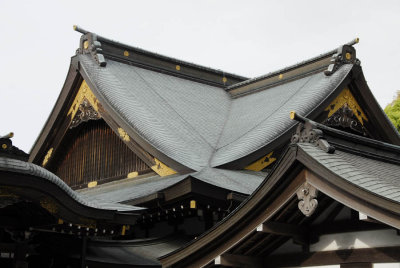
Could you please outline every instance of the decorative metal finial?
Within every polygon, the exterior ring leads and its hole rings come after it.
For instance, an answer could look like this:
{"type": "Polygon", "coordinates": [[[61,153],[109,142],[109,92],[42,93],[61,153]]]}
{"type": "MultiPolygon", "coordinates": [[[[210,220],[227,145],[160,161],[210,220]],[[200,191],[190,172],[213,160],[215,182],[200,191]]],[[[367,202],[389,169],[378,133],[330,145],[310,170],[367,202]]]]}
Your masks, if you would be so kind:
{"type": "Polygon", "coordinates": [[[83,34],[81,37],[80,42],[80,46],[78,50],[77,51],[78,54],[90,54],[97,63],[99,66],[104,67],[106,66],[107,62],[106,62],[102,51],[101,44],[97,39],[97,35],[93,33],[87,31],[74,24],[73,28],[74,30],[83,34]]]}
{"type": "Polygon", "coordinates": [[[14,135],[14,134],[15,133],[12,132],[8,133],[8,134],[1,137],[1,138],[8,139],[12,138],[14,135]]]}
{"type": "Polygon", "coordinates": [[[5,157],[17,159],[25,161],[29,160],[28,159],[29,155],[24,152],[16,147],[12,145],[12,143],[11,138],[15,135],[13,134],[15,133],[11,132],[6,135],[0,137],[0,157],[5,157]]]}
{"type": "Polygon", "coordinates": [[[333,55],[331,59],[331,63],[328,67],[328,69],[324,71],[325,75],[329,76],[333,74],[341,65],[346,64],[360,64],[360,62],[356,57],[356,49],[352,46],[356,44],[359,42],[359,38],[356,38],[351,41],[343,45],[338,48],[336,53],[334,54],[333,55]]]}

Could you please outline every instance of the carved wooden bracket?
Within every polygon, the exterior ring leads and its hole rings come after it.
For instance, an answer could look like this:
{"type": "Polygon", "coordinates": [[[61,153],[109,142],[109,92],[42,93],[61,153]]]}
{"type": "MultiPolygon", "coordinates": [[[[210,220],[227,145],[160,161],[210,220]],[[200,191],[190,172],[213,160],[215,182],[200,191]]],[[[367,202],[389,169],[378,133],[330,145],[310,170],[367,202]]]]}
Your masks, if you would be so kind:
{"type": "Polygon", "coordinates": [[[296,129],[296,133],[292,136],[291,141],[293,143],[311,143],[319,147],[323,150],[328,153],[333,153],[336,149],[328,143],[323,137],[323,133],[322,130],[315,128],[314,127],[311,122],[308,121],[304,123],[306,124],[300,123],[296,129]]]}
{"type": "Polygon", "coordinates": [[[316,209],[318,205],[318,202],[316,198],[318,193],[318,190],[314,187],[306,182],[302,185],[302,186],[297,192],[297,196],[300,201],[299,200],[298,206],[300,210],[304,215],[308,217],[312,215],[316,209]]]}
{"type": "Polygon", "coordinates": [[[90,120],[97,120],[102,118],[99,114],[93,107],[85,97],[82,102],[79,106],[78,110],[73,119],[71,123],[70,129],[76,127],[83,122],[86,122],[90,120]]]}

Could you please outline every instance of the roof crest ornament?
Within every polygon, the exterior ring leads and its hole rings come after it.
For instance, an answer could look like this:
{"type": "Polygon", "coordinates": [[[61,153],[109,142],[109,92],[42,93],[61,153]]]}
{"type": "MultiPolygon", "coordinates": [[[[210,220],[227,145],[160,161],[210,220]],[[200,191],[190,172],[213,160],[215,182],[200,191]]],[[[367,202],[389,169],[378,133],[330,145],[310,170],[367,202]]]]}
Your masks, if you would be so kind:
{"type": "Polygon", "coordinates": [[[15,135],[13,134],[15,133],[11,132],[9,134],[2,136],[0,136],[0,157],[4,156],[4,157],[16,159],[24,161],[27,161],[29,156],[28,154],[16,147],[12,145],[12,143],[11,138],[15,135]]]}
{"type": "Polygon", "coordinates": [[[359,65],[360,61],[356,58],[356,51],[354,47],[352,46],[359,42],[359,38],[355,38],[355,39],[348,43],[343,45],[338,48],[336,53],[332,55],[331,62],[327,70],[324,71],[325,75],[329,76],[333,74],[341,65],[346,64],[355,64],[359,65]]]}
{"type": "Polygon", "coordinates": [[[80,54],[91,54],[91,55],[95,60],[99,66],[104,67],[106,66],[107,62],[106,62],[103,54],[102,53],[101,43],[97,40],[97,35],[93,33],[87,31],[75,25],[74,25],[73,29],[76,31],[83,33],[83,34],[80,39],[80,46],[75,53],[80,54]]]}
{"type": "Polygon", "coordinates": [[[292,144],[299,143],[309,143],[313,144],[317,146],[327,153],[333,154],[335,150],[335,147],[329,144],[327,140],[323,138],[323,131],[317,128],[316,123],[304,117],[299,115],[292,111],[290,114],[290,119],[298,121],[301,123],[297,127],[295,134],[292,135],[291,142],[292,144]]]}

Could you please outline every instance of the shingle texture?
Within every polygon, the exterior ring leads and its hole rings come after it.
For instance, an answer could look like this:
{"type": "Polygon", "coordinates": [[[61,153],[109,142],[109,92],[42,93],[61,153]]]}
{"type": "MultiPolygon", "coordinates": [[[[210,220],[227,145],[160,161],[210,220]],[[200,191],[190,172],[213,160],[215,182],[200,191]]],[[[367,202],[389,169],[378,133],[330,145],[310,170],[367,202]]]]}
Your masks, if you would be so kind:
{"type": "MultiPolygon", "coordinates": [[[[95,202],[92,202],[80,194],[73,190],[59,178],[55,175],[49,171],[45,169],[34,164],[10,158],[0,157],[0,171],[6,171],[21,174],[31,175],[50,182],[55,185],[77,202],[85,206],[100,209],[122,211],[134,211],[142,208],[132,206],[128,205],[118,204],[106,202],[100,199],[95,202]]],[[[0,179],[1,182],[1,176],[0,179]]]]}
{"type": "Polygon", "coordinates": [[[319,105],[329,94],[333,92],[350,71],[353,65],[344,65],[331,76],[326,76],[322,73],[318,73],[274,87],[234,99],[223,89],[118,62],[107,59],[107,67],[99,67],[89,56],[78,55],[83,69],[89,77],[97,92],[103,96],[108,103],[139,136],[154,148],[174,160],[196,171],[200,171],[207,167],[214,167],[231,162],[247,155],[259,149],[273,141],[293,124],[288,115],[291,110],[295,110],[300,114],[306,115],[319,105]]]}
{"type": "Polygon", "coordinates": [[[386,162],[372,159],[367,157],[361,156],[338,150],[331,154],[326,153],[317,147],[311,144],[302,143],[298,145],[302,150],[312,157],[322,165],[345,180],[359,187],[376,195],[398,202],[400,202],[400,166],[386,162]]]}
{"type": "Polygon", "coordinates": [[[235,192],[245,194],[250,194],[256,189],[266,176],[267,174],[263,172],[239,171],[234,171],[212,168],[207,168],[202,171],[184,175],[174,175],[166,177],[153,176],[144,178],[129,179],[97,186],[96,188],[86,189],[80,192],[83,195],[88,199],[96,203],[98,199],[105,200],[109,202],[125,202],[129,200],[133,200],[153,194],[172,186],[189,177],[194,178],[206,183],[235,192]]]}
{"type": "Polygon", "coordinates": [[[105,243],[99,242],[91,243],[88,248],[87,253],[87,259],[89,260],[105,262],[112,264],[129,264],[129,266],[140,267],[161,267],[161,263],[156,259],[175,250],[191,240],[191,237],[187,237],[182,235],[177,235],[161,239],[148,239],[137,242],[133,241],[117,242],[113,243],[111,242],[105,243]]]}

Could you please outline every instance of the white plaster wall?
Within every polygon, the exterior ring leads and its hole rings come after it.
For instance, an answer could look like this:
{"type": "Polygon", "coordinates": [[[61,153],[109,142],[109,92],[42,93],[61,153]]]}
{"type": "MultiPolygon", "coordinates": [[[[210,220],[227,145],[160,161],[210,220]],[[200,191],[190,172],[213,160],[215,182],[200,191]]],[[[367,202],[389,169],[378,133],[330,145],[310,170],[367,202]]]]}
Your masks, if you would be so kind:
{"type": "Polygon", "coordinates": [[[400,263],[374,263],[373,266],[373,268],[400,268],[400,263]]]}
{"type": "Polygon", "coordinates": [[[347,249],[369,248],[380,247],[396,246],[400,246],[400,236],[398,236],[395,230],[389,229],[391,230],[385,230],[365,231],[357,232],[341,233],[324,235],[320,236],[319,242],[314,244],[310,245],[310,251],[314,252],[317,251],[327,251],[347,249]]]}

